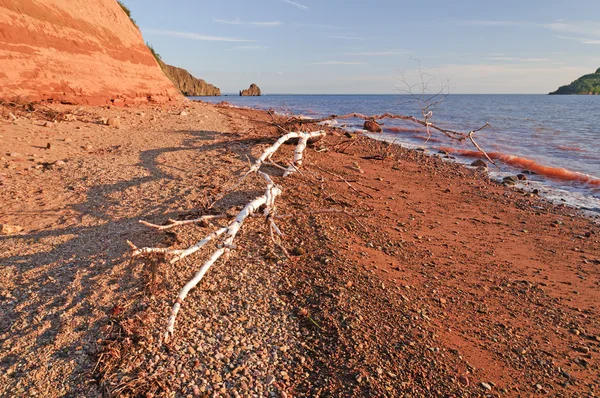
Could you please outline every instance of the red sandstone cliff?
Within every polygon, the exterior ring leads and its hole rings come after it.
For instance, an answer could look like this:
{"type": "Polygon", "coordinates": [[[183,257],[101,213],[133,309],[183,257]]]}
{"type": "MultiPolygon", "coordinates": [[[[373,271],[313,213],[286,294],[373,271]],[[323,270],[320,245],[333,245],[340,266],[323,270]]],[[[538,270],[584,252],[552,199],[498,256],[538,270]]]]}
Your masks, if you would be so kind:
{"type": "Polygon", "coordinates": [[[161,61],[158,62],[164,72],[179,90],[183,94],[187,96],[221,96],[221,92],[219,88],[201,79],[196,78],[184,69],[169,65],[161,61]]]}
{"type": "Polygon", "coordinates": [[[0,0],[0,98],[8,99],[19,98],[34,101],[48,99],[87,104],[104,104],[113,100],[117,103],[161,102],[182,97],[178,91],[164,74],[146,46],[139,31],[133,24],[115,0],[56,0],[50,1],[20,0],[0,0]]]}

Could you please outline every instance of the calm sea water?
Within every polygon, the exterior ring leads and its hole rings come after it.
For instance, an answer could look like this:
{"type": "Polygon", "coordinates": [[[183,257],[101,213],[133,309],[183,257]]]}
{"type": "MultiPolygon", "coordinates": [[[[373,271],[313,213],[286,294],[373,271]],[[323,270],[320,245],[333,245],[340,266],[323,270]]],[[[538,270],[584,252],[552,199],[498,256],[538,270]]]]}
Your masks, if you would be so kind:
{"type": "MultiPolygon", "coordinates": [[[[441,126],[462,131],[469,131],[489,122],[492,127],[476,134],[477,141],[485,150],[494,154],[501,169],[490,168],[491,175],[498,178],[527,169],[538,172],[522,185],[526,188],[541,190],[547,198],[600,213],[600,96],[497,95],[449,95],[443,103],[434,108],[432,122],[441,126]]],[[[231,95],[220,97],[202,97],[192,98],[215,103],[226,101],[233,105],[261,109],[273,109],[277,112],[299,114],[313,117],[354,112],[368,114],[395,113],[420,117],[420,110],[413,98],[403,95],[267,95],[259,97],[242,97],[231,95]]],[[[420,147],[435,153],[441,148],[451,152],[457,161],[469,163],[473,160],[468,151],[475,149],[468,143],[458,144],[434,132],[432,141],[426,142],[426,135],[422,128],[400,121],[384,120],[384,133],[375,136],[407,147],[420,147]]],[[[362,127],[362,120],[338,120],[339,124],[351,129],[362,127]]]]}

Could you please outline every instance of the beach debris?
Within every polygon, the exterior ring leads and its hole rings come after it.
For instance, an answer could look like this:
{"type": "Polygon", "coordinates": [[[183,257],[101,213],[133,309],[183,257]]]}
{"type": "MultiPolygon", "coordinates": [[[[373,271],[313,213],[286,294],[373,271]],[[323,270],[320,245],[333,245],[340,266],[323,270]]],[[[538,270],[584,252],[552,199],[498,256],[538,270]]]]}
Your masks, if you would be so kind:
{"type": "Polygon", "coordinates": [[[118,128],[120,128],[121,122],[119,117],[118,116],[116,117],[111,117],[107,119],[106,124],[107,125],[111,127],[118,128]]]}
{"type": "Polygon", "coordinates": [[[186,110],[182,110],[179,114],[181,116],[188,116],[188,112],[186,110]]]}
{"type": "Polygon", "coordinates": [[[364,122],[363,129],[364,130],[371,132],[379,133],[382,132],[382,128],[381,127],[378,123],[373,120],[367,120],[364,122]]]}
{"type": "MultiPolygon", "coordinates": [[[[289,257],[287,250],[276,240],[275,235],[282,237],[282,233],[274,221],[276,212],[275,199],[282,193],[282,189],[274,183],[270,176],[259,170],[263,163],[274,164],[270,158],[279,148],[283,144],[293,138],[297,138],[298,142],[294,152],[293,160],[287,168],[276,165],[285,170],[283,178],[300,169],[303,162],[303,153],[310,138],[322,138],[326,134],[323,130],[312,132],[290,132],[281,137],[273,144],[265,149],[263,153],[242,177],[236,186],[250,174],[255,173],[262,177],[267,183],[266,192],[251,201],[239,212],[231,223],[214,231],[192,246],[184,250],[155,247],[148,247],[138,248],[134,243],[127,241],[132,250],[132,257],[147,255],[157,255],[165,257],[171,257],[170,262],[172,264],[198,251],[207,244],[218,239],[217,248],[203,264],[191,280],[186,283],[180,291],[168,318],[166,331],[163,336],[165,343],[169,341],[174,332],[175,321],[183,303],[188,294],[200,281],[213,264],[223,255],[236,248],[234,241],[245,220],[264,206],[263,214],[267,221],[272,241],[277,246],[289,257]]],[[[176,221],[170,219],[168,225],[159,225],[140,220],[142,224],[155,229],[164,230],[183,225],[194,223],[199,223],[227,217],[224,215],[206,215],[193,220],[176,221]]],[[[300,248],[293,253],[303,254],[304,249],[300,248]]]]}
{"type": "Polygon", "coordinates": [[[3,235],[8,236],[16,234],[22,231],[24,229],[20,226],[16,225],[2,224],[0,224],[0,235],[3,235]]]}
{"type": "Polygon", "coordinates": [[[489,156],[478,144],[475,140],[474,135],[479,132],[491,126],[488,122],[481,126],[468,132],[462,132],[449,129],[436,125],[430,121],[433,115],[432,111],[426,111],[428,106],[426,104],[422,110],[423,120],[410,116],[387,113],[379,115],[367,115],[360,113],[350,113],[343,115],[331,115],[326,117],[314,119],[314,118],[297,117],[287,118],[282,126],[278,121],[271,124],[286,132],[286,126],[297,126],[303,124],[318,124],[329,120],[346,119],[361,119],[366,121],[371,121],[377,123],[378,120],[388,119],[397,120],[401,120],[421,125],[427,129],[427,142],[431,135],[431,130],[437,131],[453,141],[462,142],[469,140],[475,148],[491,163],[497,167],[496,163],[489,156]]]}

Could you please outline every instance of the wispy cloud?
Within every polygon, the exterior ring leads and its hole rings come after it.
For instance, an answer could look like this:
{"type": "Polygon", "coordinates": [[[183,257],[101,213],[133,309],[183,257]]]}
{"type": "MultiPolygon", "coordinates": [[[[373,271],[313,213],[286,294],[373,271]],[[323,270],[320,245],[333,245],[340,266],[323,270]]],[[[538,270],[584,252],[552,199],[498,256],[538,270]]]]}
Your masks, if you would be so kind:
{"type": "Polygon", "coordinates": [[[511,57],[507,57],[499,56],[497,57],[489,57],[485,58],[488,60],[501,61],[508,61],[527,62],[547,62],[551,60],[548,58],[531,58],[511,57]]]}
{"type": "Polygon", "coordinates": [[[356,52],[352,52],[344,53],[341,55],[350,56],[387,56],[400,55],[407,54],[408,52],[404,50],[390,49],[391,50],[374,51],[356,52]]]}
{"type": "Polygon", "coordinates": [[[220,19],[213,17],[213,21],[220,24],[239,25],[244,25],[258,27],[277,27],[282,25],[284,23],[277,21],[262,22],[248,21],[242,21],[241,19],[237,18],[233,20],[220,19]]]}
{"type": "Polygon", "coordinates": [[[238,46],[226,49],[224,50],[227,51],[252,51],[267,50],[269,46],[251,45],[245,45],[243,46],[238,46]]]}
{"type": "Polygon", "coordinates": [[[332,35],[327,37],[334,39],[347,40],[365,40],[365,38],[363,37],[350,36],[338,35],[332,35]]]}
{"type": "Polygon", "coordinates": [[[368,64],[366,62],[350,61],[326,61],[322,62],[318,62],[312,63],[309,65],[364,65],[368,64]]]}
{"type": "Polygon", "coordinates": [[[168,30],[152,29],[143,29],[143,32],[147,34],[163,36],[176,37],[200,41],[210,41],[233,42],[255,42],[255,40],[227,37],[206,35],[190,32],[184,32],[168,30]]]}
{"type": "Polygon", "coordinates": [[[498,20],[468,20],[464,21],[459,21],[459,24],[464,25],[482,26],[489,27],[499,27],[510,26],[521,25],[524,23],[516,21],[498,20]]]}
{"type": "Polygon", "coordinates": [[[317,28],[321,29],[340,30],[348,30],[349,28],[341,26],[324,24],[304,23],[295,23],[294,26],[300,27],[317,28]]]}
{"type": "Polygon", "coordinates": [[[566,36],[556,35],[557,38],[568,40],[577,41],[583,44],[585,44],[600,45],[600,39],[594,39],[578,37],[566,36]]]}
{"type": "Polygon", "coordinates": [[[294,6],[300,9],[306,10],[310,8],[309,7],[305,5],[301,4],[291,0],[282,0],[286,3],[294,6]]]}
{"type": "Polygon", "coordinates": [[[594,36],[600,39],[600,22],[594,22],[583,21],[579,22],[558,22],[542,25],[544,27],[553,31],[558,32],[570,33],[585,36],[594,36]]]}

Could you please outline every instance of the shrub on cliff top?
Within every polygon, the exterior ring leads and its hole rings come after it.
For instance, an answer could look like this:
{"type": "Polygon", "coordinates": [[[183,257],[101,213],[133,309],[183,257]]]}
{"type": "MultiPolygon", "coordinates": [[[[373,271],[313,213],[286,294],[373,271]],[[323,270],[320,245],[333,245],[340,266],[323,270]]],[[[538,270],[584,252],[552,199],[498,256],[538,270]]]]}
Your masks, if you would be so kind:
{"type": "Polygon", "coordinates": [[[131,16],[131,12],[129,8],[122,2],[119,0],[117,0],[117,2],[122,9],[126,14],[134,25],[135,27],[139,29],[138,25],[137,24],[133,18],[131,16]]]}
{"type": "Polygon", "coordinates": [[[162,59],[162,58],[159,53],[158,54],[150,43],[146,42],[146,45],[159,64],[161,63],[162,59]]]}

